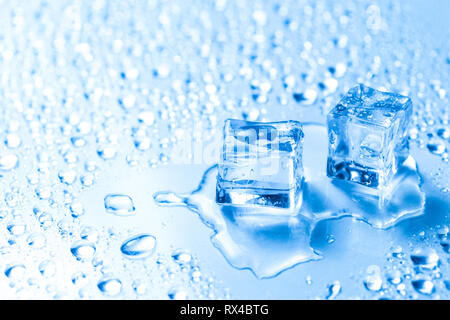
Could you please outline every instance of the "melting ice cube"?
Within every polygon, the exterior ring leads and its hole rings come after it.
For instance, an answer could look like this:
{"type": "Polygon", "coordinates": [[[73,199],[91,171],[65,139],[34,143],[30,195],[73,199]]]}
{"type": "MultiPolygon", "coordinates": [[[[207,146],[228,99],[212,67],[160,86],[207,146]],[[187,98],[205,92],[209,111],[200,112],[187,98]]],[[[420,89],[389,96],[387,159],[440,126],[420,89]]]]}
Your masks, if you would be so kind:
{"type": "Polygon", "coordinates": [[[388,185],[397,171],[399,165],[406,159],[409,152],[407,134],[407,127],[412,115],[412,104],[409,98],[398,94],[381,92],[361,84],[350,89],[346,95],[328,114],[329,151],[327,165],[327,173],[329,177],[352,181],[371,188],[382,189],[388,185]]]}
{"type": "Polygon", "coordinates": [[[226,120],[224,128],[224,138],[223,153],[218,169],[216,193],[216,201],[221,204],[246,205],[256,205],[280,208],[293,208],[301,204],[301,189],[303,177],[302,154],[303,133],[301,124],[296,121],[272,122],[251,122],[240,120],[226,120]]]}

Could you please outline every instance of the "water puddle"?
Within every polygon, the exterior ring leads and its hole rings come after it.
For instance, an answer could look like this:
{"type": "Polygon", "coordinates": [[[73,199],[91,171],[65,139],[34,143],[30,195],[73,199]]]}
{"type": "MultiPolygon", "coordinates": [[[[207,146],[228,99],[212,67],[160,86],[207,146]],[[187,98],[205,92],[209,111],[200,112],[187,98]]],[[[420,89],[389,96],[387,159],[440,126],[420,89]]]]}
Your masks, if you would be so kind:
{"type": "Polygon", "coordinates": [[[211,240],[213,244],[233,267],[240,269],[249,269],[259,278],[270,278],[300,263],[320,259],[321,255],[310,246],[311,233],[318,222],[327,219],[334,219],[349,216],[363,221],[375,228],[385,229],[393,226],[401,220],[423,214],[425,199],[424,193],[420,189],[420,178],[415,161],[411,156],[401,165],[392,185],[389,196],[385,195],[383,204],[372,189],[341,181],[333,181],[326,176],[327,138],[327,131],[325,126],[308,122],[304,127],[305,136],[303,158],[305,173],[305,182],[303,192],[303,203],[295,216],[282,214],[279,208],[220,206],[215,201],[217,166],[210,167],[203,176],[198,187],[190,193],[181,194],[165,191],[154,193],[154,199],[159,206],[184,206],[198,214],[203,223],[214,231],[211,240]]]}

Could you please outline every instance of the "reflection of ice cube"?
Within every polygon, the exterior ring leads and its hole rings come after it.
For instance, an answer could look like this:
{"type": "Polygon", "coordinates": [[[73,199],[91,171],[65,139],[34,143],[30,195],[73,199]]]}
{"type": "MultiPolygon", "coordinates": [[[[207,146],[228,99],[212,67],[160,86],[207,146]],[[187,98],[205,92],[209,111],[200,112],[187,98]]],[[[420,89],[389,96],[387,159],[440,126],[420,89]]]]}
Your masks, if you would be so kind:
{"type": "Polygon", "coordinates": [[[217,202],[222,204],[245,205],[258,205],[282,208],[292,208],[300,204],[301,186],[303,177],[302,158],[302,143],[303,135],[301,123],[294,121],[264,123],[258,122],[249,122],[241,120],[227,120],[225,123],[223,152],[219,167],[217,179],[216,198],[217,202]]]}
{"type": "Polygon", "coordinates": [[[407,127],[412,115],[412,101],[407,97],[396,94],[378,91],[360,84],[349,90],[347,94],[328,115],[329,151],[327,169],[327,173],[329,177],[352,181],[367,186],[380,189],[384,188],[390,181],[392,177],[397,171],[399,164],[408,156],[407,127]]]}

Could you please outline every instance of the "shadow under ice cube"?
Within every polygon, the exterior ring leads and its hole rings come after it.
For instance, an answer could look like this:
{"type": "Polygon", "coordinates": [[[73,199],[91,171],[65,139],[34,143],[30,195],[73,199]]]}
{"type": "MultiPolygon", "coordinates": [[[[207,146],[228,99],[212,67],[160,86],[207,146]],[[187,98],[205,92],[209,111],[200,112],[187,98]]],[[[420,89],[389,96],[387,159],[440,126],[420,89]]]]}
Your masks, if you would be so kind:
{"type": "Polygon", "coordinates": [[[272,122],[251,122],[240,120],[226,120],[224,128],[224,140],[222,157],[219,164],[218,169],[216,192],[216,201],[221,204],[265,206],[279,208],[295,208],[301,204],[301,190],[303,178],[302,155],[303,132],[301,124],[296,121],[272,122]]]}
{"type": "Polygon", "coordinates": [[[329,112],[327,120],[328,124],[329,150],[327,165],[327,173],[329,177],[355,182],[362,185],[378,189],[384,189],[392,181],[392,177],[396,174],[399,166],[409,154],[407,128],[412,115],[412,103],[408,97],[392,93],[382,92],[360,84],[350,89],[344,98],[329,112]]]}

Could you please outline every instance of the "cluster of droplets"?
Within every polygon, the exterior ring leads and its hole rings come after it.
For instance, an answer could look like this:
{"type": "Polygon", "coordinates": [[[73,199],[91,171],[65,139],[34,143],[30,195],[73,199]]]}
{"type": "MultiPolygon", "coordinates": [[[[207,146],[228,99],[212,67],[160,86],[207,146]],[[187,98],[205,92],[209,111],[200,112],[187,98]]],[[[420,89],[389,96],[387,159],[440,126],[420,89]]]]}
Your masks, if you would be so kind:
{"type": "MultiPolygon", "coordinates": [[[[428,236],[425,232],[419,232],[416,236],[419,240],[405,248],[399,245],[393,245],[386,254],[387,262],[383,265],[370,265],[356,277],[368,293],[355,297],[346,295],[345,289],[338,280],[329,284],[324,298],[329,299],[349,298],[368,299],[446,299],[450,294],[450,280],[447,275],[450,268],[449,226],[440,226],[431,229],[428,236]]],[[[309,275],[305,281],[310,286],[313,281],[309,275]]]]}

